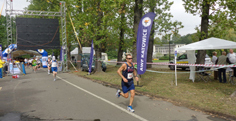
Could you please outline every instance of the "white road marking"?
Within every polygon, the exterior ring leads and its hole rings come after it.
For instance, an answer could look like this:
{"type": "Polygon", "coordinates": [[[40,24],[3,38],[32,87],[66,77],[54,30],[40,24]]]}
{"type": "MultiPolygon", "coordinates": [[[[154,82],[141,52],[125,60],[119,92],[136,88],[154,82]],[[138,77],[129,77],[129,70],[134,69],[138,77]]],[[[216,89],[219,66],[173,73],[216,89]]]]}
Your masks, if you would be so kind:
{"type": "Polygon", "coordinates": [[[148,121],[148,120],[141,117],[133,113],[132,113],[121,107],[105,99],[90,92],[72,83],[66,80],[61,78],[62,77],[56,76],[65,82],[77,88],[78,89],[79,89],[97,98],[115,107],[129,114],[138,119],[142,121],[148,121]]]}
{"type": "Polygon", "coordinates": [[[2,88],[3,87],[0,87],[0,92],[2,88]]]}

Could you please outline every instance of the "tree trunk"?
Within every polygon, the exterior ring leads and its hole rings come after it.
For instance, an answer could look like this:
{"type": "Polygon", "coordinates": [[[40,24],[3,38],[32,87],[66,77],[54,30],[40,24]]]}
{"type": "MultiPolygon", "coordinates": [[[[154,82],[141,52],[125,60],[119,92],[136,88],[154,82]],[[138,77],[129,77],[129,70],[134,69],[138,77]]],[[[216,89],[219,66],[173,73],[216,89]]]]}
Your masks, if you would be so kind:
{"type": "MultiPolygon", "coordinates": [[[[82,47],[81,49],[79,43],[78,46],[78,53],[77,57],[76,61],[77,59],[76,65],[77,63],[77,68],[80,69],[81,69],[81,62],[82,56],[81,58],[82,52],[82,47]],[[79,62],[78,63],[78,61],[79,61],[79,62]]],[[[81,40],[80,41],[81,43],[81,40]]]]}
{"type": "MultiPolygon", "coordinates": [[[[204,0],[202,6],[202,10],[204,11],[202,11],[201,26],[201,36],[199,41],[200,41],[207,38],[208,37],[208,33],[209,17],[209,10],[210,6],[208,2],[207,4],[208,0],[204,0]]],[[[205,60],[206,50],[199,50],[197,56],[197,64],[204,64],[205,62],[205,60]]]]}
{"type": "MultiPolygon", "coordinates": [[[[126,6],[124,2],[122,5],[122,7],[121,12],[122,10],[121,16],[121,20],[120,35],[120,39],[118,53],[118,60],[116,61],[121,62],[122,60],[123,51],[122,47],[124,44],[124,35],[125,29],[124,31],[125,19],[125,13],[122,12],[125,10],[125,6],[126,6]]],[[[123,63],[117,63],[117,65],[121,65],[123,63]]]]}
{"type": "MultiPolygon", "coordinates": [[[[77,68],[80,69],[81,69],[81,67],[82,61],[81,63],[82,55],[82,48],[80,48],[79,42],[78,44],[78,49],[77,62],[76,61],[77,65],[77,68]]],[[[81,13],[82,15],[82,8],[83,4],[82,6],[82,0],[78,0],[77,2],[80,6],[78,8],[78,13],[80,14],[81,13]]],[[[80,44],[82,44],[81,41],[82,43],[82,39],[79,39],[80,44]]],[[[79,28],[80,32],[82,31],[82,28],[79,28]]],[[[79,37],[79,38],[83,38],[81,37],[83,36],[79,37]]]]}
{"type": "Polygon", "coordinates": [[[97,44],[95,47],[95,56],[96,60],[95,65],[95,72],[102,72],[102,67],[100,66],[102,66],[100,61],[97,60],[101,60],[101,50],[99,46],[97,44]]]}
{"type": "MultiPolygon", "coordinates": [[[[95,63],[95,70],[93,71],[98,72],[102,72],[101,62],[98,60],[101,60],[101,44],[97,44],[99,45],[95,45],[95,56],[97,61],[95,63]]],[[[97,4],[98,18],[97,23],[97,27],[100,28],[99,30],[101,30],[101,25],[102,21],[103,13],[102,13],[100,5],[101,1],[100,0],[96,0],[98,1],[97,4]]],[[[96,36],[96,41],[101,41],[101,36],[99,32],[96,36]]]]}
{"type": "Polygon", "coordinates": [[[142,13],[143,9],[142,10],[143,6],[142,8],[143,2],[143,0],[135,0],[134,15],[134,24],[133,28],[134,32],[134,37],[135,41],[133,42],[133,46],[132,50],[133,50],[132,52],[133,62],[137,62],[137,56],[136,47],[137,35],[139,23],[142,17],[142,13]]]}
{"type": "MultiPolygon", "coordinates": [[[[147,61],[148,63],[152,63],[153,54],[153,50],[154,38],[154,30],[155,24],[153,21],[152,29],[150,34],[148,48],[147,57],[147,61]]],[[[154,10],[156,6],[151,5],[151,6],[150,10],[151,8],[151,12],[154,12],[154,10]]],[[[148,68],[152,68],[152,64],[147,64],[146,68],[147,67],[148,68]]]]}

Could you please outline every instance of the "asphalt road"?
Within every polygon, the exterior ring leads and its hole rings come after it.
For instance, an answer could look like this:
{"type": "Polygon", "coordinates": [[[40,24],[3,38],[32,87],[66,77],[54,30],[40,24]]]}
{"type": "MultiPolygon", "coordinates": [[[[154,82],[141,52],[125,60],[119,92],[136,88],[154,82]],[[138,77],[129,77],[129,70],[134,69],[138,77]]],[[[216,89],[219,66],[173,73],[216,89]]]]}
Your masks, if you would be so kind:
{"type": "Polygon", "coordinates": [[[52,74],[48,75],[45,68],[33,73],[30,69],[26,69],[27,75],[20,75],[20,78],[14,79],[9,76],[2,79],[0,79],[0,121],[67,121],[71,120],[78,121],[226,121],[223,119],[215,118],[209,115],[183,107],[176,106],[171,103],[160,100],[153,100],[145,96],[135,96],[133,107],[135,109],[135,113],[129,113],[126,109],[130,99],[118,98],[115,97],[116,89],[104,86],[87,79],[82,78],[72,74],[66,73],[59,73],[55,82],[53,80],[52,74]]]}

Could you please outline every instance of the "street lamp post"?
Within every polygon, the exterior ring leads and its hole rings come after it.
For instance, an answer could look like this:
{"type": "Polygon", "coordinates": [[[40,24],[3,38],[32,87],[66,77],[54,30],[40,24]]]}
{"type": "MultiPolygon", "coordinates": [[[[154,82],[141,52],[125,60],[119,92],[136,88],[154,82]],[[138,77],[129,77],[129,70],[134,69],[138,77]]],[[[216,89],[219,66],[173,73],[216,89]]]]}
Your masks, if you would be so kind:
{"type": "Polygon", "coordinates": [[[171,50],[170,47],[170,35],[168,35],[169,39],[169,62],[171,60],[170,51],[171,50]]]}
{"type": "Polygon", "coordinates": [[[169,42],[169,62],[171,60],[170,53],[170,39],[169,42]]]}

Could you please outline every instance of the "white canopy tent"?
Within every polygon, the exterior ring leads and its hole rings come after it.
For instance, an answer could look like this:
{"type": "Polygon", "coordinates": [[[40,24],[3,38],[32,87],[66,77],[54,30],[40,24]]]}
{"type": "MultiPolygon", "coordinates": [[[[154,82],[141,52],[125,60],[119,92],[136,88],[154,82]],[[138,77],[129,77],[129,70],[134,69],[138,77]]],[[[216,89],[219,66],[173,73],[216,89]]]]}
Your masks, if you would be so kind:
{"type": "MultiPolygon", "coordinates": [[[[75,48],[75,49],[70,52],[71,56],[72,56],[76,57],[74,58],[77,59],[78,53],[78,47],[75,48]]],[[[83,54],[88,53],[89,54],[91,50],[91,47],[82,47],[82,52],[83,54]]],[[[101,59],[105,61],[108,61],[108,57],[107,53],[100,53],[102,54],[102,58],[101,59]]],[[[95,54],[95,49],[93,53],[95,54]]]]}
{"type": "MultiPolygon", "coordinates": [[[[234,42],[222,39],[212,37],[207,39],[206,39],[193,43],[186,45],[176,49],[175,51],[185,50],[187,51],[187,55],[189,64],[195,64],[196,59],[195,54],[195,50],[201,50],[224,49],[235,49],[236,47],[236,42],[234,42]]],[[[194,83],[195,75],[195,67],[191,66],[190,69],[190,77],[189,79],[193,80],[194,83]]],[[[176,87],[177,85],[177,75],[176,64],[175,66],[175,75],[176,87]]],[[[175,58],[175,65],[176,63],[176,56],[175,58]]]]}

